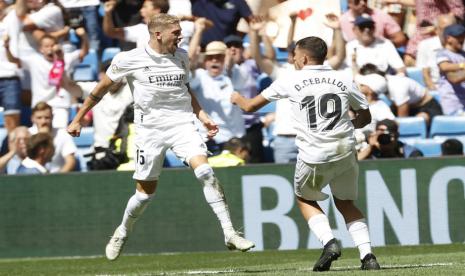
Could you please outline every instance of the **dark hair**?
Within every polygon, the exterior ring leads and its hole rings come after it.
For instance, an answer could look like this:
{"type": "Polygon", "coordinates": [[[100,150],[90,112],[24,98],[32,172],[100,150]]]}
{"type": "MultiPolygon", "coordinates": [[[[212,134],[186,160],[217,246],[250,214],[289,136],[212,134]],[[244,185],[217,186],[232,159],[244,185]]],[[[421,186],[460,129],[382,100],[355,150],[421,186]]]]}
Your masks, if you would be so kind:
{"type": "Polygon", "coordinates": [[[298,47],[300,49],[307,51],[311,58],[318,62],[319,64],[323,64],[324,61],[327,55],[328,48],[327,47],[326,43],[321,39],[317,37],[313,36],[309,37],[307,37],[300,40],[296,42],[296,48],[298,47]]]}
{"type": "Polygon", "coordinates": [[[382,125],[387,127],[387,130],[391,133],[397,134],[398,132],[398,125],[396,121],[388,119],[383,119],[385,120],[378,121],[376,124],[376,129],[377,127],[382,125]]]}
{"type": "Polygon", "coordinates": [[[245,149],[250,150],[250,148],[249,144],[242,139],[234,137],[232,138],[226,142],[223,148],[225,150],[227,150],[231,152],[234,152],[239,149],[245,149]]]}
{"type": "Polygon", "coordinates": [[[31,159],[35,159],[37,158],[39,154],[39,150],[43,148],[53,147],[53,139],[50,134],[44,133],[38,133],[36,134],[31,136],[28,142],[27,147],[27,154],[31,159]]]}
{"type": "Polygon", "coordinates": [[[168,0],[151,0],[153,7],[156,8],[160,9],[160,12],[163,13],[167,13],[170,7],[169,2],[168,0]]]}
{"type": "Polygon", "coordinates": [[[442,155],[463,155],[463,144],[459,140],[452,138],[450,139],[448,139],[441,144],[441,147],[442,155]]]}
{"type": "Polygon", "coordinates": [[[359,69],[359,73],[362,75],[377,74],[378,74],[382,76],[385,76],[385,73],[379,69],[376,65],[369,63],[368,63],[364,65],[359,69]]]}

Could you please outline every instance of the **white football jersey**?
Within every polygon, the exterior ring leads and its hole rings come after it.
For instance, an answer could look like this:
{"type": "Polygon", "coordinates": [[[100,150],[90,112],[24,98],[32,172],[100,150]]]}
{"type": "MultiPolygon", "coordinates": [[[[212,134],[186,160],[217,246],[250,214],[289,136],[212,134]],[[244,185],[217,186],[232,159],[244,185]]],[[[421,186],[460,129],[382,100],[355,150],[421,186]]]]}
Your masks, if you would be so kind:
{"type": "Polygon", "coordinates": [[[349,155],[352,151],[355,144],[354,128],[349,115],[349,109],[368,109],[368,104],[366,98],[357,88],[353,82],[351,75],[341,71],[333,71],[330,66],[319,65],[315,66],[307,66],[300,70],[294,71],[290,74],[279,78],[261,93],[267,100],[272,101],[288,97],[292,106],[292,116],[295,123],[297,135],[296,144],[299,149],[299,158],[308,163],[321,163],[339,160],[349,155]]]}
{"type": "Polygon", "coordinates": [[[125,52],[118,53],[114,58],[106,73],[112,81],[118,82],[125,77],[133,94],[134,100],[134,123],[145,126],[163,126],[176,125],[193,121],[191,98],[187,88],[189,69],[189,63],[187,53],[181,49],[177,49],[174,54],[158,54],[147,45],[143,48],[138,48],[125,52]]]}

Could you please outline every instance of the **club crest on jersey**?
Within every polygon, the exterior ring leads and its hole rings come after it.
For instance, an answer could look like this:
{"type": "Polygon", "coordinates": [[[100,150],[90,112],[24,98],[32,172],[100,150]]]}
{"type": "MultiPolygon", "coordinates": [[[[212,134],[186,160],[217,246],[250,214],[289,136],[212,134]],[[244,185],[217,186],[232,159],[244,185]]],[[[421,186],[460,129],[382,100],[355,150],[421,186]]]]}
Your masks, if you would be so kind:
{"type": "Polygon", "coordinates": [[[147,72],[151,71],[149,67],[147,66],[145,66],[143,70],[143,72],[147,72]]]}
{"type": "Polygon", "coordinates": [[[115,64],[114,63],[111,67],[111,72],[115,74],[120,70],[118,66],[115,64]]]}

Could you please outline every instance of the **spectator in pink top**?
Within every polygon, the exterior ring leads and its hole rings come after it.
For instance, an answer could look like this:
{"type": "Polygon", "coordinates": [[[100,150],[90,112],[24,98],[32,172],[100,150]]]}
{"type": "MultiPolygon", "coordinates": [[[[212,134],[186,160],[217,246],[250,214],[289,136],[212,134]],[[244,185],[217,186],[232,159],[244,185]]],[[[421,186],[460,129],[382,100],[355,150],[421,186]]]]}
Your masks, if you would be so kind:
{"type": "Polygon", "coordinates": [[[364,14],[369,14],[374,21],[376,27],[375,32],[376,37],[389,39],[397,48],[406,44],[407,39],[400,27],[392,17],[386,13],[378,9],[372,9],[367,6],[367,0],[348,0],[348,11],[343,14],[340,18],[342,32],[346,41],[350,41],[356,38],[353,30],[355,18],[364,14]]]}

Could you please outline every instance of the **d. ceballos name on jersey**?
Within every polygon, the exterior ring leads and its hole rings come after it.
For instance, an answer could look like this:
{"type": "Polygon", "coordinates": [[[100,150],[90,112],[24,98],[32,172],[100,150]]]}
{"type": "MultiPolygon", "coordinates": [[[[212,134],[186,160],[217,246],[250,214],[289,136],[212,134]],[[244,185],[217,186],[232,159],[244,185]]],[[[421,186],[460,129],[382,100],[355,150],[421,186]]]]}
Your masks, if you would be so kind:
{"type": "Polygon", "coordinates": [[[161,87],[179,87],[184,82],[185,78],[185,74],[162,74],[158,75],[152,75],[147,78],[149,78],[149,82],[161,87]]]}
{"type": "Polygon", "coordinates": [[[317,78],[312,78],[306,79],[299,83],[294,85],[294,88],[298,91],[308,86],[313,85],[326,84],[330,84],[336,86],[342,90],[340,91],[346,91],[347,89],[346,85],[341,81],[334,79],[326,77],[315,77],[317,78]]]}

